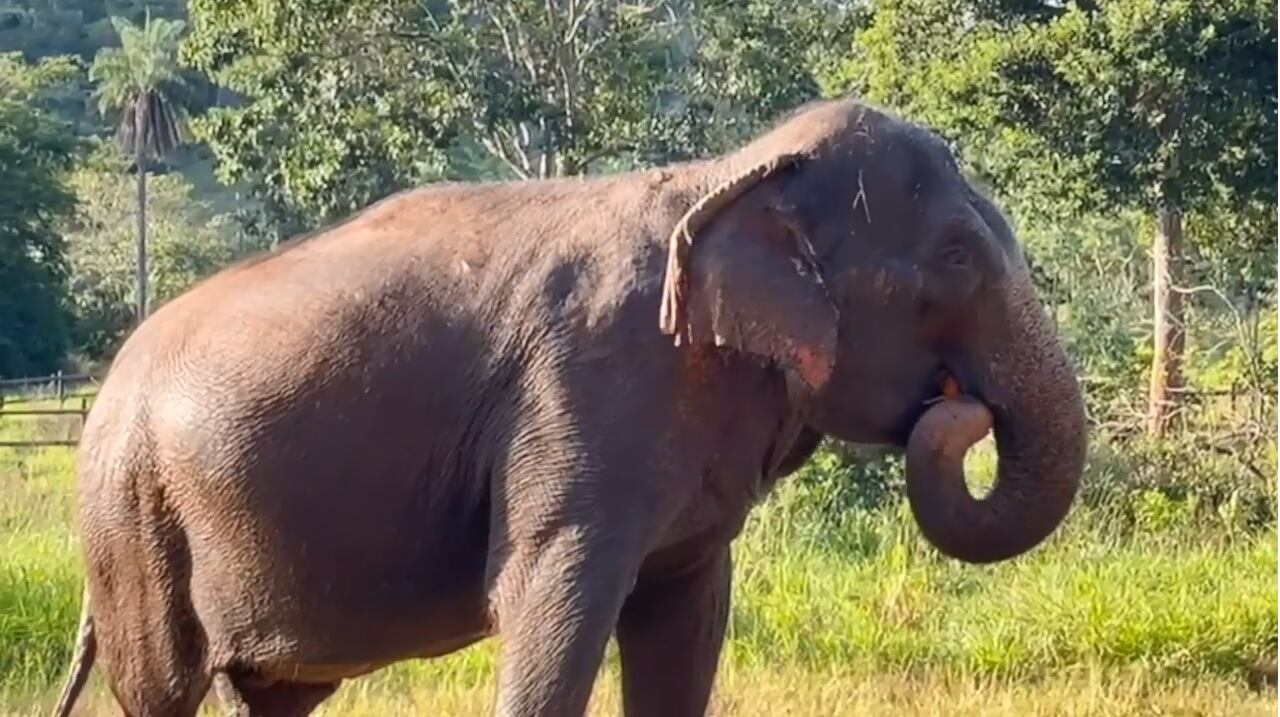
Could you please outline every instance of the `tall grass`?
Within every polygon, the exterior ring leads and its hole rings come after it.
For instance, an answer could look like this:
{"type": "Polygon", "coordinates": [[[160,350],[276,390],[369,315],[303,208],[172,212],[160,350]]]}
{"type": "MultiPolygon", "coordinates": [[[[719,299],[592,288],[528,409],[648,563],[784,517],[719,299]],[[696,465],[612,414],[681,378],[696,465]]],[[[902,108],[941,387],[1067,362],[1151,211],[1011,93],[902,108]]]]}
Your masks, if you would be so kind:
{"type": "Polygon", "coordinates": [[[80,597],[81,568],[76,550],[78,544],[73,530],[71,493],[72,455],[66,449],[18,451],[0,448],[0,695],[47,684],[65,666],[69,639],[77,616],[80,597]]]}
{"type": "MultiPolygon", "coordinates": [[[[736,546],[734,607],[716,701],[723,714],[1143,714],[1182,708],[1197,714],[1270,714],[1274,692],[1249,690],[1260,664],[1274,661],[1277,635],[1277,537],[1274,519],[1242,525],[1234,516],[1195,503],[1194,496],[1116,489],[1084,499],[1060,531],[1038,550],[1015,561],[979,568],[944,559],[922,540],[894,483],[901,478],[892,460],[853,464],[827,451],[755,511],[736,546]]],[[[81,570],[72,517],[73,457],[69,449],[0,450],[0,713],[26,714],[43,709],[66,667],[79,601],[81,570]]],[[[326,707],[325,714],[481,714],[491,706],[497,647],[489,642],[440,660],[401,664],[347,684],[326,707]]],[[[595,700],[602,713],[613,713],[617,695],[617,657],[612,647],[595,700]]],[[[969,458],[977,484],[989,479],[993,460],[989,446],[969,458]]],[[[98,681],[90,713],[114,714],[98,681]]]]}

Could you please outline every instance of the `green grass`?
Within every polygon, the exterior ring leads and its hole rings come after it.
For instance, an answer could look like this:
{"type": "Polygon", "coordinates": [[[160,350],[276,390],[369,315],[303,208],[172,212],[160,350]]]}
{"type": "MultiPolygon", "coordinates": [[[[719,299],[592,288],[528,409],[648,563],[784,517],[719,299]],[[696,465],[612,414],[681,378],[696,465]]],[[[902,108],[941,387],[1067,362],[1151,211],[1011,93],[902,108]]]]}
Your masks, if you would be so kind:
{"type": "MultiPolygon", "coordinates": [[[[736,547],[734,609],[716,700],[720,714],[789,714],[1275,714],[1273,689],[1250,689],[1261,664],[1274,663],[1277,635],[1277,537],[1274,522],[1247,530],[1186,514],[1159,524],[1120,519],[1114,505],[1082,505],[1049,543],[1019,560],[982,568],[940,558],[920,537],[905,506],[893,496],[872,509],[832,509],[833,457],[826,456],[756,511],[736,547]]],[[[0,450],[0,715],[45,711],[66,667],[79,601],[81,567],[72,522],[73,453],[66,449],[0,450]]],[[[442,660],[406,663],[346,684],[322,712],[331,715],[431,713],[464,715],[483,713],[491,706],[497,647],[491,641],[442,660]]],[[[596,696],[597,714],[617,713],[617,658],[612,648],[596,696]]],[[[116,714],[100,680],[94,678],[85,714],[116,714]]],[[[989,471],[989,454],[970,459],[978,474],[989,471]]],[[[24,429],[0,422],[0,436],[24,429]]]]}

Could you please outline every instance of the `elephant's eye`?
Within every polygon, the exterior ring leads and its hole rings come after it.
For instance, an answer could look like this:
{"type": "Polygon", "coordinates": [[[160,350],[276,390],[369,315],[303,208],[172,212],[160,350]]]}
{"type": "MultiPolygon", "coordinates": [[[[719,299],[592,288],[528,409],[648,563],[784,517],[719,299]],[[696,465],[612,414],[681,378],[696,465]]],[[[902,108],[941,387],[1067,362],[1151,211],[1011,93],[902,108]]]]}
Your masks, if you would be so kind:
{"type": "Polygon", "coordinates": [[[970,267],[972,262],[969,251],[957,240],[947,242],[940,252],[940,258],[943,265],[949,268],[962,269],[966,269],[970,267]]]}

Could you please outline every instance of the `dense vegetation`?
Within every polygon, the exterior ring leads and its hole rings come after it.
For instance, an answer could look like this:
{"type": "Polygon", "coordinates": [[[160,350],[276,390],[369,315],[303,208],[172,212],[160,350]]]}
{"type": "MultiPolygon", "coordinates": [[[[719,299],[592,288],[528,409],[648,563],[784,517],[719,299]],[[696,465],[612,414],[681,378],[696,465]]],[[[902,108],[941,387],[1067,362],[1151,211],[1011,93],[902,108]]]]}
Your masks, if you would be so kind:
{"type": "MultiPolygon", "coordinates": [[[[1099,670],[1101,698],[1146,705],[1158,693],[1217,710],[1219,702],[1254,699],[1236,689],[1260,661],[1274,660],[1276,629],[1276,30],[1274,5],[1257,0],[909,0],[778,2],[770,0],[312,0],[307,2],[11,0],[0,11],[0,377],[107,361],[139,316],[222,266],[410,185],[447,179],[525,178],[620,171],[722,152],[805,100],[854,92],[930,125],[952,143],[965,168],[1007,206],[1031,257],[1043,296],[1076,362],[1087,393],[1092,448],[1081,505],[1062,535],[1029,558],[989,570],[946,564],[920,541],[902,508],[898,459],[831,447],[754,517],[740,552],[740,589],[728,661],[732,690],[770,689],[769,666],[793,666],[797,685],[835,673],[874,673],[895,680],[954,678],[932,704],[962,704],[973,680],[1048,681],[1047,692],[1081,693],[1080,670],[1099,670]],[[1130,669],[1142,695],[1107,692],[1130,669]],[[144,197],[146,242],[139,244],[138,197],[144,197]]],[[[69,511],[70,464],[65,452],[0,450],[0,694],[39,699],[61,670],[78,593],[69,511]]],[[[470,712],[492,659],[484,647],[440,666],[400,668],[347,693],[345,708],[395,712],[456,687],[459,711],[470,712]],[[413,677],[435,692],[394,694],[413,677]]],[[[867,693],[844,704],[853,712],[889,709],[867,693]]],[[[784,703],[831,707],[793,694],[784,703]]]]}

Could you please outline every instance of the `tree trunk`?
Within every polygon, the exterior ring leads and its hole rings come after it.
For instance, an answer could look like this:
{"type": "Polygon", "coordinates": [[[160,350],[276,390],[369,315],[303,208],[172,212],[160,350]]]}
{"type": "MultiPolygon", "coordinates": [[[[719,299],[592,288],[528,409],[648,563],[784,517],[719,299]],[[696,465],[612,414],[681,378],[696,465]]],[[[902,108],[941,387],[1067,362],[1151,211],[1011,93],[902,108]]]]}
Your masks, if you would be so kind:
{"type": "Polygon", "coordinates": [[[1150,376],[1147,427],[1148,434],[1159,437],[1166,431],[1177,400],[1177,391],[1182,385],[1181,364],[1185,340],[1182,295],[1175,289],[1182,284],[1183,239],[1181,210],[1163,204],[1157,211],[1157,227],[1153,249],[1153,294],[1154,348],[1150,376]]]}
{"type": "Polygon", "coordinates": [[[139,324],[147,317],[148,279],[146,225],[146,179],[147,169],[145,151],[140,148],[136,153],[137,175],[137,208],[138,228],[136,269],[137,273],[136,300],[136,318],[139,324]]]}

